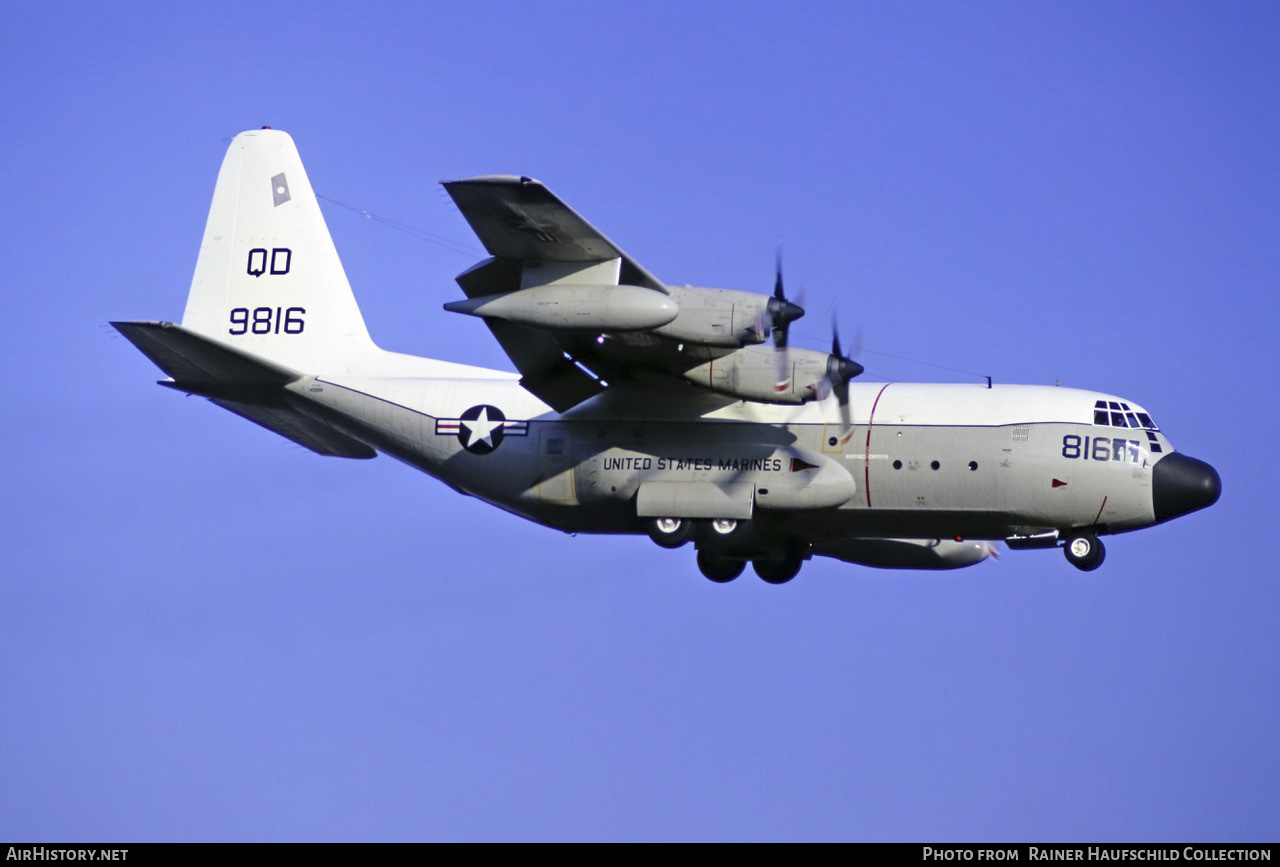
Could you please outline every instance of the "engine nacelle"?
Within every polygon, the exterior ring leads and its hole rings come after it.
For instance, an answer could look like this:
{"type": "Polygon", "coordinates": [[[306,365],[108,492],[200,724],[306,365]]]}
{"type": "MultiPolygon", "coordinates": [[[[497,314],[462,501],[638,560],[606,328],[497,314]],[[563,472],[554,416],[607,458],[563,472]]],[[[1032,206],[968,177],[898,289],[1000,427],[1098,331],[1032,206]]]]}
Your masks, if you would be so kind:
{"type": "Polygon", "coordinates": [[[679,308],[679,314],[670,322],[655,330],[656,334],[685,343],[718,347],[739,347],[763,343],[769,336],[763,331],[765,312],[771,296],[748,291],[687,286],[668,286],[671,296],[679,308]]]}
{"type": "Polygon", "coordinates": [[[820,397],[820,385],[827,371],[828,353],[806,349],[790,349],[785,352],[784,387],[779,391],[779,350],[766,346],[749,346],[699,364],[682,372],[682,377],[698,385],[723,394],[749,400],[789,404],[801,404],[820,397]]]}
{"type": "Polygon", "coordinates": [[[825,540],[814,544],[814,554],[866,566],[890,569],[944,570],[962,568],[975,565],[993,556],[994,549],[987,542],[973,541],[899,539],[846,539],[842,540],[825,540]]]}

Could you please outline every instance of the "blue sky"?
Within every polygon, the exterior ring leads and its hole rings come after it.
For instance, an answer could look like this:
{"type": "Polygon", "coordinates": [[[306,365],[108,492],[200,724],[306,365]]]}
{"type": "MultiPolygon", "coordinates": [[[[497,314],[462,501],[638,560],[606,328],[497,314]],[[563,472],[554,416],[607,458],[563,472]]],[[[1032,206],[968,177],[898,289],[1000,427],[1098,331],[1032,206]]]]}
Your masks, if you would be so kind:
{"type": "Polygon", "coordinates": [[[0,590],[0,839],[42,841],[253,840],[622,840],[1273,841],[1280,839],[1280,669],[1273,457],[1261,435],[1275,427],[1280,13],[1268,3],[550,3],[344,5],[306,11],[276,4],[9,4],[0,43],[3,114],[0,245],[7,268],[5,524],[0,590]],[[111,318],[180,318],[218,166],[230,135],[268,124],[293,134],[317,192],[476,250],[463,254],[324,203],[329,224],[375,340],[389,349],[508,369],[483,324],[441,311],[479,247],[436,182],[491,171],[538,176],[663,280],[769,291],[777,245],[809,311],[792,340],[820,348],[833,309],[849,333],[861,328],[869,379],[947,381],[971,372],[1004,381],[1073,385],[1121,394],[1147,406],[1178,448],[1219,468],[1225,493],[1213,509],[1109,542],[1106,566],[1083,575],[1054,552],[1018,552],[958,573],[883,572],[819,559],[783,588],[750,577],[719,587],[698,576],[689,551],[665,552],[642,538],[566,537],[474,502],[395,462],[321,459],[208,404],[151,385],[160,372],[104,324],[111,318]]]}

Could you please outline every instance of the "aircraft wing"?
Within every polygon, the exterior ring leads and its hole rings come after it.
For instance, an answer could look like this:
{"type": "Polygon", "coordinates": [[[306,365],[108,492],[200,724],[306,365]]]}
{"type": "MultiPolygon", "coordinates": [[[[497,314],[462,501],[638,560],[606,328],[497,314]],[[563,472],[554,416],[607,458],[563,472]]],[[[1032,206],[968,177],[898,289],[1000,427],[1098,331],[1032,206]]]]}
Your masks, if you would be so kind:
{"type": "MultiPolygon", "coordinates": [[[[468,300],[510,294],[541,280],[526,275],[526,268],[537,268],[550,279],[571,282],[578,280],[625,287],[624,292],[639,286],[669,296],[668,287],[640,265],[539,181],[519,176],[491,175],[443,182],[444,187],[491,256],[456,278],[468,300]]],[[[604,349],[594,343],[593,336],[489,317],[484,320],[521,375],[522,385],[560,413],[605,390],[607,381],[621,379],[628,369],[610,356],[617,343],[604,349]]]]}
{"type": "Polygon", "coordinates": [[[539,182],[526,177],[494,175],[442,183],[490,256],[455,278],[468,300],[446,303],[445,310],[481,317],[522,375],[521,385],[561,413],[616,384],[627,383],[652,391],[686,393],[693,386],[740,398],[796,404],[811,398],[811,385],[825,373],[828,355],[807,350],[793,351],[780,370],[779,356],[765,342],[770,321],[780,329],[804,312],[782,296],[780,279],[774,296],[738,290],[665,285],[539,182]]]}
{"type": "Polygon", "coordinates": [[[526,177],[501,175],[489,175],[442,183],[487,251],[496,258],[508,260],[531,260],[543,262],[585,263],[621,259],[620,283],[645,287],[667,294],[666,286],[632,259],[597,229],[584,219],[540,182],[526,177]]]}

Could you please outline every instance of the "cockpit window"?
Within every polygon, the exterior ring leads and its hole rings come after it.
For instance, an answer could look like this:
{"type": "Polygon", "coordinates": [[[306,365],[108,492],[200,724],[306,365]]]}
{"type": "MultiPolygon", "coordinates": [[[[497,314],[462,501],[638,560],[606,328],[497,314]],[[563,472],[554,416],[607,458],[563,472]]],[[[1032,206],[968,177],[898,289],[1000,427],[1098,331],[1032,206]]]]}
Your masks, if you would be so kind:
{"type": "Polygon", "coordinates": [[[1129,439],[1130,435],[1114,435],[1099,431],[1095,441],[1100,442],[1110,441],[1115,448],[1121,448],[1120,443],[1127,449],[1140,450],[1143,446],[1153,455],[1163,453],[1163,447],[1157,434],[1159,429],[1149,414],[1132,408],[1129,404],[1119,401],[1095,400],[1093,422],[1097,426],[1143,431],[1147,440],[1144,444],[1141,439],[1129,439]]]}
{"type": "Polygon", "coordinates": [[[1149,414],[1141,411],[1134,410],[1126,403],[1116,401],[1096,400],[1094,407],[1093,424],[1101,426],[1134,429],[1144,429],[1148,431],[1156,431],[1160,430],[1149,414]]]}

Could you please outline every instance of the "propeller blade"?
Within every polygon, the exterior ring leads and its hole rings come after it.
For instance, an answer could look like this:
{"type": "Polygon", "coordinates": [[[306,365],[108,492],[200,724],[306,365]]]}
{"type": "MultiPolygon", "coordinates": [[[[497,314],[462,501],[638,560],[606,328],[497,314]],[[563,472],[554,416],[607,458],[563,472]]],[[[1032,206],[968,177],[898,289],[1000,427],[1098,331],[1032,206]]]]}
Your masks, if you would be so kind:
{"type": "Polygon", "coordinates": [[[781,251],[779,250],[776,258],[775,283],[773,295],[766,303],[767,320],[777,349],[787,348],[790,324],[804,315],[804,308],[788,300],[785,293],[781,251]]]}
{"type": "Polygon", "coordinates": [[[837,324],[833,315],[832,330],[832,350],[828,359],[826,377],[829,382],[831,392],[837,397],[843,430],[840,440],[846,443],[853,433],[849,396],[849,382],[864,372],[864,367],[843,355],[837,324]]]}
{"type": "Polygon", "coordinates": [[[782,264],[782,254],[779,248],[776,255],[774,292],[764,306],[763,320],[767,329],[764,333],[772,335],[776,352],[777,376],[775,383],[775,391],[781,393],[791,389],[791,364],[787,350],[790,324],[804,315],[804,309],[786,298],[782,264]]]}

